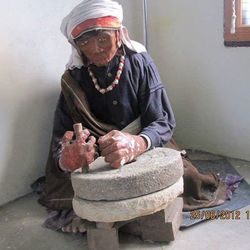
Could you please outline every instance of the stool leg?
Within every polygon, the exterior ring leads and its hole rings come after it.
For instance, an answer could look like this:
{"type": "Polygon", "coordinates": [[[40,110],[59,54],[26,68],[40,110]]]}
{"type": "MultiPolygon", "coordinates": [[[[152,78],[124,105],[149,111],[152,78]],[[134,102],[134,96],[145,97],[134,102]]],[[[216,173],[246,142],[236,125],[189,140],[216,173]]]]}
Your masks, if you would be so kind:
{"type": "Polygon", "coordinates": [[[178,197],[165,209],[151,215],[143,217],[140,221],[141,231],[142,232],[141,236],[143,240],[147,240],[163,242],[167,242],[175,240],[177,232],[178,232],[182,221],[182,216],[183,202],[182,198],[178,197]]]}
{"type": "Polygon", "coordinates": [[[96,223],[96,228],[91,228],[87,229],[87,238],[88,246],[89,250],[119,250],[119,243],[118,232],[117,228],[113,227],[112,226],[113,222],[112,224],[106,223],[96,223]]]}
{"type": "Polygon", "coordinates": [[[147,240],[159,242],[168,242],[174,240],[179,229],[182,221],[182,217],[183,201],[181,197],[178,197],[165,209],[150,215],[141,217],[131,222],[120,228],[120,231],[131,234],[136,236],[140,236],[143,240],[147,240]]]}

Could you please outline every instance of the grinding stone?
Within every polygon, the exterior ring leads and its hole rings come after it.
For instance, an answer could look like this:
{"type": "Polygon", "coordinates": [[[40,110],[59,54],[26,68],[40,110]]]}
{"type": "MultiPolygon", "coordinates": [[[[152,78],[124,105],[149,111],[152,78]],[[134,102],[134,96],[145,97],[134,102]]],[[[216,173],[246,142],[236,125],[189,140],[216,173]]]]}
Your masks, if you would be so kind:
{"type": "Polygon", "coordinates": [[[104,200],[111,201],[121,200],[143,196],[167,188],[176,182],[183,174],[183,165],[181,156],[179,151],[167,148],[156,148],[146,152],[142,155],[138,157],[136,161],[125,165],[118,169],[111,168],[103,159],[103,157],[99,157],[95,162],[90,165],[90,169],[88,173],[72,173],[71,178],[74,191],[76,196],[85,200],[98,201],[104,200]]]}
{"type": "Polygon", "coordinates": [[[73,197],[73,208],[76,214],[80,217],[89,221],[104,222],[111,222],[124,221],[147,215],[152,214],[166,208],[173,200],[183,192],[183,178],[181,177],[176,183],[160,191],[140,197],[129,199],[117,201],[90,201],[82,199],[78,197],[73,197]]]}

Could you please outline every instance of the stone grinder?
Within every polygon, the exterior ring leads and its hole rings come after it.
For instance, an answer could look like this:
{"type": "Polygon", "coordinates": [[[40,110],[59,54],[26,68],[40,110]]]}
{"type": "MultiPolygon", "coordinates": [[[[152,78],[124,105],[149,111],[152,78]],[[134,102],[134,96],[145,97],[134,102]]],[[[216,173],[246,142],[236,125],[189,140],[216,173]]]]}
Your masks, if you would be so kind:
{"type": "Polygon", "coordinates": [[[175,150],[166,148],[156,148],[146,152],[138,157],[136,161],[125,165],[118,169],[113,169],[106,163],[102,157],[97,158],[90,166],[88,172],[82,173],[76,172],[71,175],[72,183],[75,194],[73,201],[73,208],[77,216],[86,220],[87,236],[88,246],[90,250],[119,250],[118,230],[140,236],[143,240],[158,241],[170,241],[174,240],[181,224],[183,203],[182,198],[178,197],[183,193],[183,165],[181,156],[179,152],[175,150]]]}

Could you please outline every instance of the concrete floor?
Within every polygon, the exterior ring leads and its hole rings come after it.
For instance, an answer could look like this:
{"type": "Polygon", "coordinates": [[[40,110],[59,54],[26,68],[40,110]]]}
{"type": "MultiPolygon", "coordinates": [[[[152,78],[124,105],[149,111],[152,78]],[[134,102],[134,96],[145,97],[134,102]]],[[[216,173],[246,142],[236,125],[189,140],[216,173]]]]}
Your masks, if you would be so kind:
{"type": "MultiPolygon", "coordinates": [[[[86,239],[86,235],[78,234],[71,234],[56,232],[40,227],[46,216],[46,212],[44,208],[37,203],[37,196],[33,194],[28,195],[8,204],[4,206],[0,207],[0,250],[10,250],[14,249],[21,250],[64,250],[68,249],[81,250],[88,249],[86,239]]],[[[209,250],[213,249],[222,250],[250,250],[250,218],[248,218],[250,211],[250,205],[240,210],[241,216],[241,220],[216,220],[203,222],[179,232],[175,241],[168,243],[156,243],[144,242],[136,237],[124,234],[120,234],[120,249],[124,249],[135,250],[139,249],[170,250],[180,249],[193,250],[209,250]]],[[[245,179],[250,184],[250,162],[229,158],[227,158],[229,161],[245,179]]],[[[191,151],[190,158],[203,160],[210,159],[218,159],[222,157],[201,152],[191,151]]]]}

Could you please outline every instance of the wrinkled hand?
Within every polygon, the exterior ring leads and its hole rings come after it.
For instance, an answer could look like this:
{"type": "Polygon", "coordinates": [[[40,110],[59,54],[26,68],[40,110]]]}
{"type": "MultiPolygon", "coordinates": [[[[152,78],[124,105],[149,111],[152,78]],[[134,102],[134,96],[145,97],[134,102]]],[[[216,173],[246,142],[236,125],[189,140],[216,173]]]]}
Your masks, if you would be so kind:
{"type": "Polygon", "coordinates": [[[98,142],[101,154],[105,159],[105,161],[109,163],[113,168],[118,168],[126,163],[133,161],[139,155],[146,151],[147,144],[144,138],[140,136],[136,135],[132,135],[128,133],[115,130],[114,130],[105,135],[99,138],[98,142]]]}
{"type": "Polygon", "coordinates": [[[91,136],[89,136],[90,134],[88,130],[84,128],[84,130],[76,132],[76,139],[72,140],[74,133],[71,131],[67,131],[64,135],[62,141],[62,150],[61,155],[59,159],[59,165],[62,170],[72,172],[77,169],[85,167],[88,168],[88,165],[95,160],[96,156],[96,147],[95,143],[96,141],[95,137],[91,136]]]}

